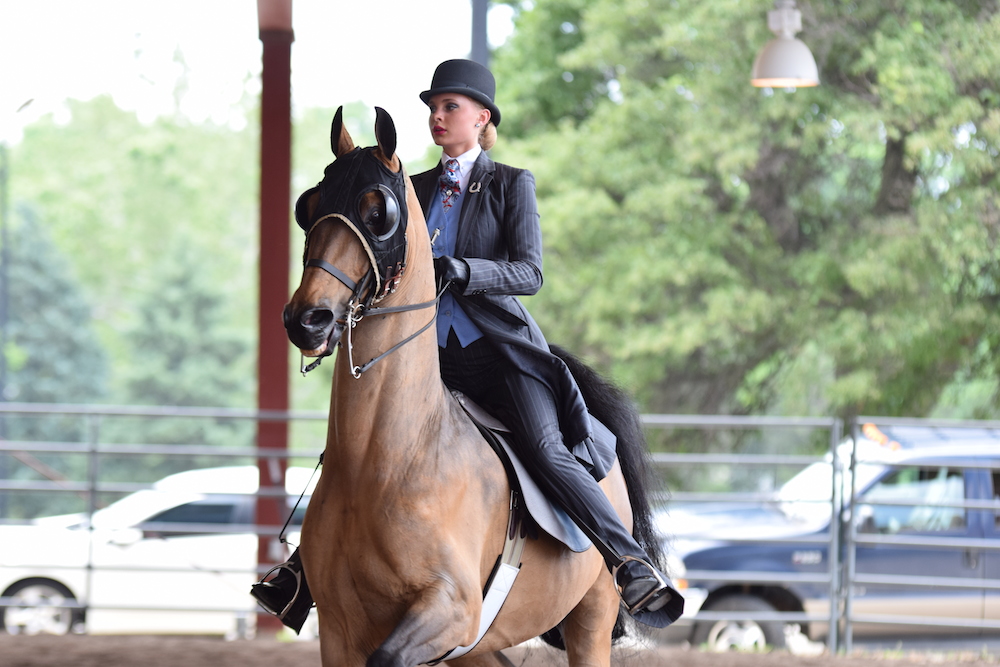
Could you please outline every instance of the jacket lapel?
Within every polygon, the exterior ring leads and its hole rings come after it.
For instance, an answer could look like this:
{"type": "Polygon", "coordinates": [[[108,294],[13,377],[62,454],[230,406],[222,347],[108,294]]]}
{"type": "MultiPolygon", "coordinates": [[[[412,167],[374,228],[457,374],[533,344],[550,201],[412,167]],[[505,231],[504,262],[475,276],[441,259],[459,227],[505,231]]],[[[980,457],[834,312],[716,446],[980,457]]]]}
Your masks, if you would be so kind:
{"type": "Polygon", "coordinates": [[[493,179],[495,170],[495,164],[484,151],[478,157],[468,178],[461,212],[456,240],[455,256],[462,257],[467,246],[470,238],[475,232],[475,225],[474,221],[478,219],[484,200],[484,195],[493,179]]]}
{"type": "Polygon", "coordinates": [[[427,215],[433,200],[438,190],[437,186],[443,167],[439,161],[437,168],[433,172],[433,177],[421,179],[419,182],[414,184],[416,194],[422,210],[427,215]]]}

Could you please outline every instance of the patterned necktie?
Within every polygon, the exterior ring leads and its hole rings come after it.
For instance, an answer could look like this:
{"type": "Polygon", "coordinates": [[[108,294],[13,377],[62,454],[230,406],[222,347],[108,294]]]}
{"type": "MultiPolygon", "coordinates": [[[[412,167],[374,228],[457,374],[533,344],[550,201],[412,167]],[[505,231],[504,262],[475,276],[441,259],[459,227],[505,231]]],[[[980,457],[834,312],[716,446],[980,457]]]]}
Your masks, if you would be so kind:
{"type": "Polygon", "coordinates": [[[457,159],[448,159],[445,165],[445,169],[440,176],[439,183],[444,210],[448,211],[457,199],[461,192],[460,185],[457,173],[458,163],[457,159]]]}

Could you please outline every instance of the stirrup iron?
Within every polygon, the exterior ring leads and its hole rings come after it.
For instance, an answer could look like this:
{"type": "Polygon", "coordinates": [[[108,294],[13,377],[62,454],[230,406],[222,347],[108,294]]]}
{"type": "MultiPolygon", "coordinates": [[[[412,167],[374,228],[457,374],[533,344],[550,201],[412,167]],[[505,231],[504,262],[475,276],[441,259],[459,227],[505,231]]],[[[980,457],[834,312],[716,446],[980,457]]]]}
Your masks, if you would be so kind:
{"type": "Polygon", "coordinates": [[[627,555],[621,557],[621,562],[612,569],[613,582],[622,604],[631,617],[641,611],[651,602],[657,598],[657,594],[663,594],[663,589],[668,587],[668,583],[653,565],[641,558],[627,555]],[[641,563],[649,572],[652,577],[656,580],[656,584],[647,595],[637,601],[634,605],[630,606],[624,601],[624,587],[619,581],[618,576],[624,565],[629,562],[641,563]]]}
{"type": "Polygon", "coordinates": [[[254,586],[271,586],[272,584],[266,580],[271,574],[281,570],[286,570],[294,576],[296,584],[294,593],[284,607],[279,611],[273,609],[259,598],[255,597],[258,603],[264,610],[283,621],[300,595],[302,588],[302,572],[296,570],[290,566],[290,561],[286,561],[271,568],[263,576],[254,586]]]}

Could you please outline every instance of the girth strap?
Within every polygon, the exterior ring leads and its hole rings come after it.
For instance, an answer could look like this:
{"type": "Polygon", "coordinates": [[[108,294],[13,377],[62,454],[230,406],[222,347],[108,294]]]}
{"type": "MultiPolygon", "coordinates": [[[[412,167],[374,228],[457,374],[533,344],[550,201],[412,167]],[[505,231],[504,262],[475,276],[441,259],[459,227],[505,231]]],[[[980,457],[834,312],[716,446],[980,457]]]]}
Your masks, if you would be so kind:
{"type": "Polygon", "coordinates": [[[521,556],[527,537],[523,524],[522,511],[517,505],[518,493],[512,490],[508,528],[505,538],[503,552],[498,558],[484,588],[483,601],[478,632],[476,637],[468,646],[459,646],[440,657],[425,664],[435,665],[444,660],[451,660],[463,656],[475,648],[493,624],[511,590],[520,570],[521,556]]]}

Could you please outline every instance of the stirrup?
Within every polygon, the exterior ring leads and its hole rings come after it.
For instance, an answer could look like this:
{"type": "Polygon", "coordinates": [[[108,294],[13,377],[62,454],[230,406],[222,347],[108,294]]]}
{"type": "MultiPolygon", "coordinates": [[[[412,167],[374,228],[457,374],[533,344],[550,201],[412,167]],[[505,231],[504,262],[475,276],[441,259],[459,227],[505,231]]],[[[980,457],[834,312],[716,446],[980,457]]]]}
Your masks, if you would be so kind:
{"type": "Polygon", "coordinates": [[[303,580],[301,571],[297,571],[290,566],[290,561],[286,561],[273,567],[264,574],[261,578],[254,586],[269,586],[275,588],[279,588],[266,580],[271,574],[282,570],[286,570],[293,575],[296,584],[294,593],[284,607],[279,611],[272,608],[259,597],[255,595],[258,603],[267,612],[275,616],[280,620],[284,620],[301,593],[303,580]]]}
{"type": "Polygon", "coordinates": [[[622,604],[631,617],[642,611],[648,604],[664,593],[664,588],[669,588],[668,584],[659,571],[652,564],[641,558],[627,555],[622,557],[620,562],[612,568],[612,574],[614,585],[622,604]],[[624,600],[624,587],[619,581],[619,575],[624,565],[629,562],[635,562],[640,563],[649,570],[652,577],[656,580],[656,584],[650,592],[630,607],[624,600]]]}

